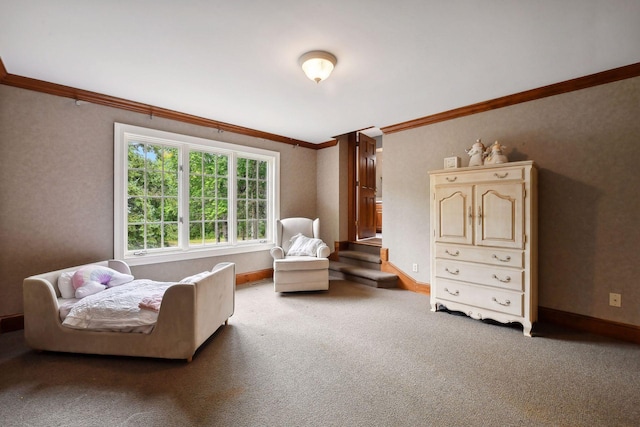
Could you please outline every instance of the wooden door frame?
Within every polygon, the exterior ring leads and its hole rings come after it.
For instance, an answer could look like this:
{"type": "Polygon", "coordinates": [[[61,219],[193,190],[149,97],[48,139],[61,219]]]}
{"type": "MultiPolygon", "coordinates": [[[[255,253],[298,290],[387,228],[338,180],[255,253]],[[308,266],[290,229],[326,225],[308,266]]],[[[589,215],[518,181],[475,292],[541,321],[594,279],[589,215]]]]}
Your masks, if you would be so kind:
{"type": "Polygon", "coordinates": [[[347,161],[348,167],[347,171],[348,199],[348,217],[347,240],[352,242],[356,240],[357,229],[356,224],[357,219],[356,212],[357,195],[356,194],[356,160],[357,138],[357,132],[353,132],[348,134],[347,135],[347,142],[348,152],[347,161]]]}
{"type": "Polygon", "coordinates": [[[348,190],[347,194],[348,198],[347,221],[348,221],[347,234],[347,241],[354,242],[357,240],[357,235],[358,227],[356,226],[357,222],[357,212],[358,196],[356,190],[356,169],[358,166],[357,149],[359,142],[358,134],[361,131],[355,131],[345,135],[347,144],[347,182],[348,190]]]}

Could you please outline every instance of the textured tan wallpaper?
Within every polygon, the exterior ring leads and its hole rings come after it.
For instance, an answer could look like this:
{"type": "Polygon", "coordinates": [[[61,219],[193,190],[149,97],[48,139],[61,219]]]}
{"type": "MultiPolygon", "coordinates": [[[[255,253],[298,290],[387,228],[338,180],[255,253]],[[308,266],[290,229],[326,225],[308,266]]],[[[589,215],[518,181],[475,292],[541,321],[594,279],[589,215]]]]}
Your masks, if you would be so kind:
{"type": "Polygon", "coordinates": [[[506,146],[510,161],[534,160],[539,168],[539,306],[635,325],[640,325],[640,180],[640,78],[634,78],[461,118],[384,136],[384,243],[390,250],[390,261],[418,280],[429,283],[429,187],[427,170],[443,169],[443,157],[460,156],[464,167],[469,163],[464,150],[480,137],[486,145],[498,140],[506,146]],[[622,308],[608,306],[609,292],[622,293],[622,308]],[[420,264],[420,273],[410,273],[413,262],[420,264]]]}
{"type": "MultiPolygon", "coordinates": [[[[91,104],[76,106],[74,100],[0,85],[0,142],[3,154],[0,158],[1,181],[0,186],[0,248],[0,316],[22,313],[22,280],[33,274],[113,257],[113,123],[119,122],[281,152],[281,216],[316,216],[316,165],[317,151],[226,132],[220,133],[211,129],[91,104]]],[[[176,280],[190,274],[209,269],[219,261],[235,261],[238,273],[271,268],[272,260],[268,251],[258,253],[134,267],[134,275],[153,279],[176,280]]]]}

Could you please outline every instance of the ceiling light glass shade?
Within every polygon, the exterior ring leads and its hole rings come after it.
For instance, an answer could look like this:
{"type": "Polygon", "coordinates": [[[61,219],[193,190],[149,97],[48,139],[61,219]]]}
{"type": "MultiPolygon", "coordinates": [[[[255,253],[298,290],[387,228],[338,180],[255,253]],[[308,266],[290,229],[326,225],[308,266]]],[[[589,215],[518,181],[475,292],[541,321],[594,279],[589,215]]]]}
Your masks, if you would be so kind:
{"type": "Polygon", "coordinates": [[[299,62],[307,77],[317,83],[329,77],[337,62],[336,57],[330,53],[323,51],[312,51],[306,53],[300,57],[299,62]]]}

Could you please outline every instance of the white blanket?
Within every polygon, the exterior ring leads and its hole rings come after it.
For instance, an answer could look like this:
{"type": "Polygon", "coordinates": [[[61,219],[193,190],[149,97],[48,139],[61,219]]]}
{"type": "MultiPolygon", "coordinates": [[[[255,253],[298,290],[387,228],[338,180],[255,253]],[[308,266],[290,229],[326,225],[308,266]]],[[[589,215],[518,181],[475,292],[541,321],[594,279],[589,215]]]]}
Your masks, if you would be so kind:
{"type": "Polygon", "coordinates": [[[140,279],[115,287],[109,288],[105,290],[78,300],[73,306],[65,318],[62,325],[70,328],[100,331],[133,332],[150,333],[155,325],[159,312],[139,308],[139,304],[143,298],[158,295],[163,295],[167,288],[176,283],[172,282],[158,282],[146,279],[140,279]]]}

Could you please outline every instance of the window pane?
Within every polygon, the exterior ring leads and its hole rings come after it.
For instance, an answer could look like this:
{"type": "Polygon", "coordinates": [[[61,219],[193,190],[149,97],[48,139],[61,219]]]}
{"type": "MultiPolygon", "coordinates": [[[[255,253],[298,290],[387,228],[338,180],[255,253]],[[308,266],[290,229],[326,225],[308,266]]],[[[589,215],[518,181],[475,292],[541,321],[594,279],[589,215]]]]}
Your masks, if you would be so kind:
{"type": "Polygon", "coordinates": [[[178,149],[171,147],[164,147],[164,165],[163,170],[168,173],[173,173],[177,174],[178,170],[178,149]]]}
{"type": "Polygon", "coordinates": [[[144,198],[137,198],[130,197],[128,200],[128,223],[137,223],[144,222],[145,217],[144,210],[144,198]]]}
{"type": "Polygon", "coordinates": [[[162,196],[162,182],[163,174],[160,172],[149,171],[151,172],[147,172],[147,194],[150,196],[162,196]]]}
{"type": "Polygon", "coordinates": [[[247,211],[247,218],[250,219],[256,219],[257,217],[257,203],[254,201],[248,201],[247,203],[246,201],[247,211]]]}
{"type": "Polygon", "coordinates": [[[247,159],[242,158],[238,158],[237,163],[237,177],[246,177],[247,163],[247,159]]]}
{"type": "Polygon", "coordinates": [[[178,244],[178,223],[165,223],[164,228],[164,247],[176,247],[178,244]]]}
{"type": "Polygon", "coordinates": [[[202,153],[193,151],[189,153],[189,168],[192,174],[193,173],[201,173],[202,169],[202,153]]]}
{"type": "Polygon", "coordinates": [[[224,155],[218,155],[217,162],[217,174],[220,176],[228,176],[228,163],[229,159],[228,156],[224,155]]]}
{"type": "Polygon", "coordinates": [[[225,220],[225,222],[218,222],[218,226],[217,237],[218,242],[224,243],[228,242],[228,224],[225,220]]]}
{"type": "Polygon", "coordinates": [[[203,220],[202,219],[202,200],[200,199],[190,199],[189,208],[189,216],[191,221],[203,220]]]}
{"type": "Polygon", "coordinates": [[[249,180],[247,184],[248,184],[248,186],[247,197],[253,199],[257,198],[257,182],[254,180],[249,180]]]}
{"type": "Polygon", "coordinates": [[[206,153],[204,154],[203,155],[203,161],[204,171],[203,169],[204,174],[211,175],[215,175],[216,173],[216,155],[211,153],[206,153]]]}
{"type": "Polygon", "coordinates": [[[207,222],[204,224],[205,234],[205,243],[216,243],[216,223],[214,222],[207,222]]]}
{"type": "Polygon", "coordinates": [[[178,198],[164,198],[164,215],[163,220],[166,222],[178,222],[178,198]]]}
{"type": "Polygon", "coordinates": [[[178,196],[178,172],[169,172],[164,174],[164,184],[163,188],[165,196],[178,196]]]}
{"type": "Polygon", "coordinates": [[[267,197],[267,182],[265,181],[260,181],[258,184],[258,198],[261,199],[266,199],[267,197]]]}
{"type": "Polygon", "coordinates": [[[245,219],[247,218],[246,209],[246,201],[242,200],[239,200],[237,206],[237,215],[238,219],[245,219]]]}
{"type": "Polygon", "coordinates": [[[146,220],[149,222],[160,222],[162,219],[162,198],[149,198],[147,205],[147,211],[146,220]]]}
{"type": "Polygon", "coordinates": [[[255,160],[247,160],[247,177],[250,178],[256,178],[257,176],[257,161],[255,160]]]}
{"type": "Polygon", "coordinates": [[[218,197],[221,198],[226,199],[228,196],[228,180],[224,178],[221,178],[217,180],[218,197]]]}
{"type": "Polygon", "coordinates": [[[144,172],[140,170],[128,170],[128,187],[127,191],[128,195],[139,195],[141,196],[145,194],[145,185],[144,172]]]}
{"type": "Polygon", "coordinates": [[[218,200],[217,205],[217,210],[218,214],[217,219],[222,220],[224,220],[228,219],[228,201],[226,200],[218,200]]]}
{"type": "Polygon", "coordinates": [[[195,223],[190,224],[189,232],[189,236],[190,242],[193,245],[202,245],[203,240],[202,231],[202,224],[199,222],[195,223]]]}
{"type": "Polygon", "coordinates": [[[259,176],[258,174],[259,179],[264,180],[266,179],[267,175],[267,162],[263,161],[262,160],[259,164],[259,176]]]}
{"type": "Polygon", "coordinates": [[[238,221],[237,224],[237,239],[241,241],[242,241],[246,240],[247,226],[245,221],[238,221]]]}
{"type": "Polygon", "coordinates": [[[240,198],[245,198],[246,196],[247,182],[245,179],[238,179],[237,184],[237,197],[240,198]]]}
{"type": "Polygon", "coordinates": [[[147,224],[147,248],[153,249],[162,247],[162,232],[160,224],[155,223],[147,224]]]}
{"type": "Polygon", "coordinates": [[[204,196],[207,197],[216,197],[216,183],[217,179],[212,177],[205,177],[204,180],[204,196]]]}
{"type": "Polygon", "coordinates": [[[258,203],[258,218],[263,219],[267,217],[267,208],[268,208],[266,200],[258,203]]]}
{"type": "Polygon", "coordinates": [[[190,196],[193,197],[201,197],[202,195],[202,180],[201,176],[197,175],[191,175],[190,178],[190,196]]]}
{"type": "Polygon", "coordinates": [[[128,250],[139,250],[144,249],[144,229],[145,229],[144,225],[129,225],[127,230],[128,234],[128,238],[127,247],[128,250]]]}
{"type": "Polygon", "coordinates": [[[146,168],[150,170],[162,170],[162,146],[149,144],[145,144],[146,152],[146,168]]]}
{"type": "Polygon", "coordinates": [[[128,146],[128,169],[139,168],[144,168],[145,161],[145,157],[144,153],[145,151],[144,144],[140,143],[130,143],[128,146]]]}

